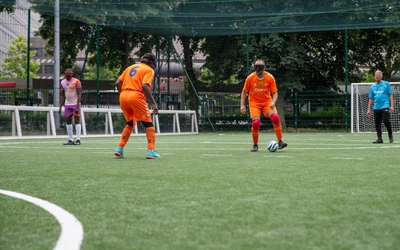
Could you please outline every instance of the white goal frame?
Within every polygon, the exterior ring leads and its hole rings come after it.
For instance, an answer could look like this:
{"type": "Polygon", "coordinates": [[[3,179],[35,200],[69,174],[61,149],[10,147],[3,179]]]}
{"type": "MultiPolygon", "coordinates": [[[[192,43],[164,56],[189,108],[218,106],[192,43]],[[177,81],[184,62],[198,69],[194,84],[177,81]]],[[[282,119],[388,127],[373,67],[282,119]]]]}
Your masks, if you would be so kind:
{"type": "MultiPolygon", "coordinates": [[[[24,106],[0,105],[0,112],[3,111],[10,112],[12,116],[11,127],[11,136],[0,136],[0,139],[27,138],[46,138],[67,137],[64,135],[57,135],[55,117],[54,113],[58,113],[59,107],[24,106]],[[38,111],[47,113],[46,131],[43,131],[43,135],[33,136],[23,135],[23,131],[21,123],[20,111],[38,111]]],[[[198,126],[196,112],[191,110],[159,110],[159,115],[153,115],[153,122],[156,134],[161,135],[171,135],[194,134],[198,134],[198,126]],[[163,126],[158,117],[164,115],[172,115],[172,126],[170,131],[162,131],[161,127],[163,126]],[[189,117],[191,125],[190,131],[184,132],[182,130],[179,117],[184,115],[189,117]]],[[[122,109],[94,108],[83,108],[81,110],[82,138],[83,137],[120,136],[122,131],[119,131],[115,134],[113,125],[112,114],[117,113],[122,114],[122,109]],[[105,113],[105,130],[103,134],[89,134],[86,129],[85,114],[90,112],[99,113],[105,113]]],[[[140,133],[138,129],[138,125],[136,125],[132,135],[142,136],[146,133],[140,133]]]]}
{"type": "MultiPolygon", "coordinates": [[[[372,112],[370,117],[366,116],[368,104],[368,97],[370,88],[373,83],[352,83],[351,86],[351,133],[367,133],[376,132],[374,123],[373,112],[372,112]]],[[[392,127],[394,133],[400,131],[400,112],[399,108],[400,100],[400,82],[390,82],[391,87],[393,92],[394,106],[395,111],[392,115],[390,113],[391,119],[390,119],[392,127]]],[[[386,128],[382,122],[382,131],[387,132],[386,128]]]]}

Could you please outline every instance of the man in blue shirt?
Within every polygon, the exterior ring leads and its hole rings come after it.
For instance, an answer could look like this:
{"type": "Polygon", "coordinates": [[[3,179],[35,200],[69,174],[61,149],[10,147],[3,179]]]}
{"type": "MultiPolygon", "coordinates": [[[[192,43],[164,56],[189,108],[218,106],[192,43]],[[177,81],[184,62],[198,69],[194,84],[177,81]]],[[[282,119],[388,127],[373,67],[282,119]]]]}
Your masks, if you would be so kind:
{"type": "Polygon", "coordinates": [[[382,134],[382,127],[381,123],[383,122],[387,129],[390,144],[394,141],[393,136],[392,129],[390,121],[390,113],[394,113],[394,104],[392,90],[389,82],[382,80],[383,76],[381,71],[377,70],[375,73],[375,77],[376,83],[373,84],[370,89],[369,96],[367,115],[369,117],[371,113],[371,107],[373,103],[373,108],[375,127],[377,134],[378,139],[372,143],[383,143],[382,134]]]}

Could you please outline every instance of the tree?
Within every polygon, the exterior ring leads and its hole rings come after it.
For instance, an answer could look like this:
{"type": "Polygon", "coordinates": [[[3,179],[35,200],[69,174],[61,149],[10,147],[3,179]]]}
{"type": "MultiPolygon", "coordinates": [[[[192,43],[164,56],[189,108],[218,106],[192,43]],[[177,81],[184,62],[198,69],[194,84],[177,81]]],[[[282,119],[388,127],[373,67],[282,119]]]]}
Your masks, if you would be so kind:
{"type": "Polygon", "coordinates": [[[351,40],[350,40],[352,51],[352,55],[360,65],[365,65],[369,67],[369,72],[373,75],[376,70],[380,70],[383,72],[384,78],[389,80],[395,74],[400,73],[400,42],[398,38],[400,35],[400,28],[391,28],[389,29],[379,29],[357,30],[351,31],[349,32],[351,40]]]}
{"type": "MultiPolygon", "coordinates": [[[[120,75],[120,70],[119,68],[115,68],[112,70],[109,69],[109,67],[105,67],[105,68],[99,71],[99,79],[102,80],[109,80],[116,81],[120,75]]],[[[96,80],[97,78],[97,73],[96,66],[94,65],[90,65],[87,67],[87,71],[86,71],[83,73],[85,81],[86,80],[96,80]]]]}
{"type": "MultiPolygon", "coordinates": [[[[23,79],[28,77],[27,68],[27,53],[28,49],[27,44],[27,39],[20,34],[16,39],[12,40],[9,46],[7,57],[5,58],[3,63],[0,64],[2,68],[1,74],[0,78],[5,79],[23,79]]],[[[31,60],[30,63],[30,70],[29,74],[30,78],[37,78],[36,71],[37,73],[40,67],[40,62],[35,61],[31,60]]],[[[30,59],[37,53],[33,49],[30,53],[30,59]]]]}
{"type": "Polygon", "coordinates": [[[6,0],[4,1],[0,1],[0,13],[4,11],[6,11],[10,13],[14,11],[14,8],[17,0],[6,0]]]}

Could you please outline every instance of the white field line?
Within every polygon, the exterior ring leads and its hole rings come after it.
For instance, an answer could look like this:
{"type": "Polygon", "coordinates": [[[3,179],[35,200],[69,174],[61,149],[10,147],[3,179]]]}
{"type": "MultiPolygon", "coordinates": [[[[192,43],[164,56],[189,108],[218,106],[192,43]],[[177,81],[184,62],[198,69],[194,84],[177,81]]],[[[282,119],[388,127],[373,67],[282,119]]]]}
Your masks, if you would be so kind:
{"type": "Polygon", "coordinates": [[[331,157],[328,159],[341,160],[363,160],[363,158],[358,158],[344,157],[331,157]]]}
{"type": "Polygon", "coordinates": [[[203,156],[218,157],[231,157],[234,155],[228,154],[202,154],[203,156]]]}
{"type": "Polygon", "coordinates": [[[79,250],[83,241],[84,233],[82,224],[77,220],[75,216],[71,214],[62,208],[57,206],[56,205],[44,200],[19,193],[0,189],[0,193],[30,202],[42,208],[53,215],[57,220],[61,227],[61,233],[59,237],[56,245],[52,250],[79,250]]]}

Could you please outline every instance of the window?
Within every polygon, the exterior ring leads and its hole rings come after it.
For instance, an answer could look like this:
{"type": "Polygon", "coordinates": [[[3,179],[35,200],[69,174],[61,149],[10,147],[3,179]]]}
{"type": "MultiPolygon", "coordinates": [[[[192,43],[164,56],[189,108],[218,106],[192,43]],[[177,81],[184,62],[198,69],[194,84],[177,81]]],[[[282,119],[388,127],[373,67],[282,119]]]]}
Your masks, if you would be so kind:
{"type": "Polygon", "coordinates": [[[48,74],[53,74],[54,72],[54,65],[44,65],[44,68],[45,72],[43,73],[48,74]]]}
{"type": "Polygon", "coordinates": [[[36,52],[35,56],[38,57],[42,57],[43,55],[43,48],[32,48],[32,50],[36,50],[36,52]]]}
{"type": "Polygon", "coordinates": [[[42,74],[43,72],[43,65],[40,65],[40,66],[37,72],[35,73],[39,74],[42,74]]]}

